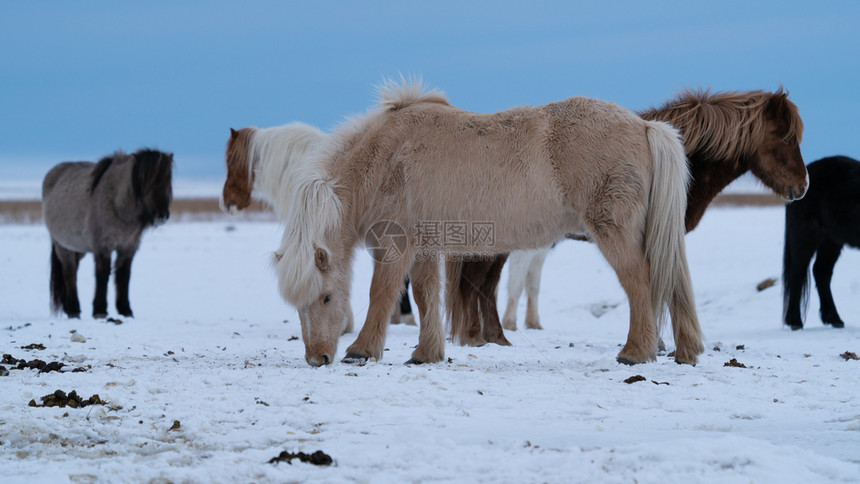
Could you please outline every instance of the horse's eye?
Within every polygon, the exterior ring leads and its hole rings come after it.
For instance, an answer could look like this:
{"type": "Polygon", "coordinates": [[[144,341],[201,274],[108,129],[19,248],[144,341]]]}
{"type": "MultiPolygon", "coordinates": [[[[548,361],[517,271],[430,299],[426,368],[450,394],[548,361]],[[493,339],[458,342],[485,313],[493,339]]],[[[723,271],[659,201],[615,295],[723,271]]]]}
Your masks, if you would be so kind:
{"type": "Polygon", "coordinates": [[[787,138],[782,140],[783,144],[788,145],[786,146],[790,146],[792,145],[792,141],[789,139],[787,138]]]}
{"type": "Polygon", "coordinates": [[[330,302],[331,298],[331,296],[329,295],[325,295],[323,299],[323,303],[326,304],[330,302]]]}

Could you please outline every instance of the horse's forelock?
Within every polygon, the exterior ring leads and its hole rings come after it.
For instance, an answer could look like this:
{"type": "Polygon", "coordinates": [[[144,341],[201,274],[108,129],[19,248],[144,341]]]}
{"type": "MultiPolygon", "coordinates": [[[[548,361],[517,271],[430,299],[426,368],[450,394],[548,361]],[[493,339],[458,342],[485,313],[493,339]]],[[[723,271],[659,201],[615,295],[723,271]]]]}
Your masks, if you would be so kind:
{"type": "Polygon", "coordinates": [[[308,306],[322,291],[322,275],[315,263],[315,255],[317,247],[322,248],[331,254],[329,238],[341,236],[340,229],[342,224],[343,210],[340,200],[335,193],[336,181],[324,178],[324,172],[318,171],[323,168],[319,164],[310,167],[306,167],[297,174],[292,187],[292,197],[280,247],[275,254],[275,262],[277,269],[281,293],[285,300],[298,307],[308,306]]]}
{"type": "Polygon", "coordinates": [[[141,149],[133,154],[134,160],[132,171],[132,185],[136,199],[143,204],[144,210],[142,217],[145,222],[149,223],[160,213],[167,213],[172,196],[172,176],[173,154],[150,149],[141,149]],[[150,208],[148,200],[152,201],[156,206],[150,208]]]}
{"type": "Polygon", "coordinates": [[[307,307],[322,293],[322,274],[315,265],[315,253],[312,246],[310,251],[300,240],[294,239],[282,241],[282,245],[275,253],[272,261],[277,271],[280,293],[285,300],[297,308],[307,307]]]}
{"type": "Polygon", "coordinates": [[[231,136],[227,142],[225,153],[225,164],[227,171],[227,177],[225,182],[225,186],[243,193],[237,194],[249,198],[253,181],[253,172],[250,158],[249,147],[253,133],[258,129],[253,127],[245,127],[238,130],[231,129],[231,136]]]}

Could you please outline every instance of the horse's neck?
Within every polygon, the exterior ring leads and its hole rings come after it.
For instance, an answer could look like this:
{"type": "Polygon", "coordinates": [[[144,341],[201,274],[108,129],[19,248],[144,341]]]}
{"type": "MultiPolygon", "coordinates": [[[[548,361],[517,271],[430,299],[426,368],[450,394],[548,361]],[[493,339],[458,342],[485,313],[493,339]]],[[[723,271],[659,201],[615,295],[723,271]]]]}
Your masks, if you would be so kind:
{"type": "Polygon", "coordinates": [[[135,197],[132,178],[133,162],[129,161],[115,162],[103,176],[92,195],[97,198],[96,203],[100,205],[100,217],[104,217],[108,214],[126,223],[138,221],[139,207],[135,197]]]}
{"type": "Polygon", "coordinates": [[[698,224],[708,206],[723,189],[733,181],[749,170],[746,162],[731,160],[718,160],[695,153],[688,155],[692,180],[688,192],[687,209],[685,219],[686,228],[687,232],[692,231],[698,224]]]}
{"type": "Polygon", "coordinates": [[[254,178],[253,192],[257,197],[261,198],[275,210],[280,218],[288,214],[290,195],[290,181],[297,168],[301,166],[307,158],[313,147],[318,143],[320,138],[313,136],[296,137],[288,143],[283,143],[276,149],[267,149],[263,150],[252,148],[251,161],[254,178]]]}

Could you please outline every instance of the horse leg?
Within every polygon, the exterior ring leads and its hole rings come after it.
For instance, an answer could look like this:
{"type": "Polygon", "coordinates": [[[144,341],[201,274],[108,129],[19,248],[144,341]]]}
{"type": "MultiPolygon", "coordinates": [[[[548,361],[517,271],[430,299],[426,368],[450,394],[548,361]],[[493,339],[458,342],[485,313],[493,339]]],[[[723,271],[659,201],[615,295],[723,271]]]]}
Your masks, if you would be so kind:
{"type": "Polygon", "coordinates": [[[419,342],[407,364],[415,364],[439,362],[444,360],[445,334],[442,326],[440,292],[441,283],[438,260],[431,257],[416,261],[411,272],[413,287],[413,292],[419,312],[420,321],[419,342]]]}
{"type": "Polygon", "coordinates": [[[346,356],[342,361],[346,363],[363,363],[370,359],[380,360],[383,353],[387,329],[390,319],[390,312],[395,303],[402,288],[403,280],[412,261],[415,252],[406,251],[399,259],[388,263],[377,260],[374,264],[374,270],[371,282],[369,306],[365,322],[356,339],[346,350],[346,356]]]}
{"type": "Polygon", "coordinates": [[[93,318],[107,318],[107,289],[108,281],[111,269],[111,251],[98,251],[93,253],[95,260],[95,274],[96,280],[95,295],[93,303],[93,318]]]}
{"type": "Polygon", "coordinates": [[[844,328],[844,323],[839,316],[835,306],[831,290],[831,282],[834,266],[841,252],[843,246],[830,239],[826,239],[819,245],[815,262],[813,265],[813,272],[820,301],[820,315],[823,323],[831,325],[835,328],[844,328]]]}
{"type": "Polygon", "coordinates": [[[408,293],[409,287],[409,276],[404,281],[404,286],[403,293],[400,298],[399,309],[400,316],[399,321],[400,323],[413,326],[416,325],[415,319],[412,310],[408,293]]]}
{"type": "Polygon", "coordinates": [[[502,320],[502,325],[504,329],[515,331],[517,329],[516,320],[518,301],[524,287],[528,263],[528,252],[524,251],[515,251],[510,254],[508,288],[508,300],[505,314],[502,320]]]}
{"type": "Polygon", "coordinates": [[[57,243],[53,241],[51,283],[52,295],[54,303],[58,310],[60,303],[63,310],[69,318],[80,318],[80,306],[77,293],[76,280],[76,274],[80,260],[84,254],[68,250],[61,246],[57,243]]]}
{"type": "Polygon", "coordinates": [[[806,230],[806,227],[800,227],[801,221],[793,222],[787,215],[783,268],[784,302],[784,322],[793,330],[802,329],[803,325],[802,307],[805,308],[808,280],[808,270],[810,262],[816,250],[817,235],[814,230],[806,230]]]}
{"type": "Polygon", "coordinates": [[[512,344],[505,338],[499,318],[497,303],[497,287],[500,280],[501,272],[507,258],[507,254],[503,254],[495,257],[492,261],[487,269],[484,279],[480,287],[480,298],[479,298],[484,339],[488,342],[495,343],[504,346],[509,346],[512,344]]]}
{"type": "Polygon", "coordinates": [[[483,332],[482,323],[481,307],[484,294],[481,287],[484,282],[488,266],[487,261],[472,261],[462,262],[462,271],[458,285],[458,289],[462,304],[458,308],[462,314],[452,315],[452,319],[457,318],[466,319],[459,324],[466,328],[466,334],[461,336],[460,344],[471,346],[482,346],[488,342],[483,332]]]}
{"type": "Polygon", "coordinates": [[[115,273],[116,297],[116,306],[117,310],[122,316],[129,317],[133,317],[133,313],[130,307],[129,292],[129,288],[132,260],[135,254],[135,249],[131,250],[118,250],[117,253],[115,273]]]}
{"type": "Polygon", "coordinates": [[[657,329],[655,325],[650,293],[650,277],[649,264],[645,257],[641,239],[623,232],[620,226],[602,226],[590,231],[601,252],[615,271],[621,285],[627,296],[630,308],[630,317],[628,337],[626,344],[618,354],[616,359],[620,363],[631,365],[656,360],[657,340],[657,329]]]}
{"type": "Polygon", "coordinates": [[[540,290],[540,286],[542,270],[545,260],[549,252],[549,248],[537,252],[532,259],[530,263],[526,274],[525,287],[527,298],[527,309],[525,321],[526,327],[532,329],[543,329],[540,324],[538,310],[538,295],[540,290]]]}
{"type": "Polygon", "coordinates": [[[407,277],[404,281],[403,291],[400,296],[399,302],[392,311],[390,318],[390,324],[397,324],[416,325],[412,311],[408,293],[409,283],[409,278],[407,277]]]}
{"type": "Polygon", "coordinates": [[[346,334],[352,332],[353,329],[354,319],[353,313],[351,307],[347,304],[347,309],[342,325],[342,329],[341,334],[346,334]]]}

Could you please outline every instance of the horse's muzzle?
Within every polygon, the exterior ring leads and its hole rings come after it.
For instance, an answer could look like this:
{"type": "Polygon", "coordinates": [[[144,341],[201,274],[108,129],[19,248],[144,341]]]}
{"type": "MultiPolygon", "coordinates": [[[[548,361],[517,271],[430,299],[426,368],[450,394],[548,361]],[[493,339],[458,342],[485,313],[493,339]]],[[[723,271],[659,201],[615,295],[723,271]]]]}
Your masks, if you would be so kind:
{"type": "Polygon", "coordinates": [[[307,355],[306,360],[311,366],[318,367],[325,365],[331,364],[331,357],[327,354],[323,354],[321,355],[317,355],[312,357],[307,355]]]}
{"type": "Polygon", "coordinates": [[[792,201],[798,200],[803,198],[807,191],[808,187],[808,183],[803,183],[798,185],[792,186],[788,188],[788,192],[786,196],[787,200],[792,201]]]}

